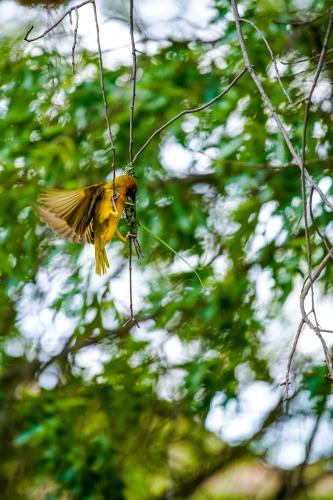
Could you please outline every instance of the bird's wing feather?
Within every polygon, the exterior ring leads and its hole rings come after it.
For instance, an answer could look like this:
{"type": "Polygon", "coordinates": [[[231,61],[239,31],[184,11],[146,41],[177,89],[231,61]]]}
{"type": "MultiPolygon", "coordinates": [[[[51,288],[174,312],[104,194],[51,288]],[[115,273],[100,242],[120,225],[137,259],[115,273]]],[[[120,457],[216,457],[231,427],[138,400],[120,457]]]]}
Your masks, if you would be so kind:
{"type": "Polygon", "coordinates": [[[97,198],[103,194],[103,184],[95,184],[82,189],[68,191],[57,189],[43,190],[39,196],[39,201],[44,209],[56,216],[56,218],[61,219],[73,230],[76,235],[82,237],[87,230],[92,219],[94,206],[97,198]]]}
{"type": "Polygon", "coordinates": [[[80,236],[74,232],[74,230],[67,224],[65,220],[58,218],[51,212],[41,206],[37,206],[36,211],[40,218],[57,234],[67,240],[77,243],[85,243],[89,240],[84,236],[80,236]]]}
{"type": "Polygon", "coordinates": [[[85,234],[84,239],[85,237],[85,242],[92,244],[94,244],[94,236],[93,223],[93,219],[88,226],[86,231],[85,234]]]}

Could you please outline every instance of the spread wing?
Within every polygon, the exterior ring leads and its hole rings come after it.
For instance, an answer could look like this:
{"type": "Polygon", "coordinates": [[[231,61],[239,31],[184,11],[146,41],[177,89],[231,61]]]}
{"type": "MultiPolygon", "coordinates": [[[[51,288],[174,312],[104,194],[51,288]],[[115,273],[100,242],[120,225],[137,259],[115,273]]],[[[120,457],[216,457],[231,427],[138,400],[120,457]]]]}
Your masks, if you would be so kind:
{"type": "Polygon", "coordinates": [[[92,229],[90,227],[97,199],[103,195],[103,188],[104,184],[95,184],[82,189],[68,191],[56,189],[42,191],[39,197],[40,206],[38,207],[37,212],[47,225],[60,235],[73,241],[81,241],[87,231],[87,241],[92,242],[93,238],[92,229]]]}
{"type": "Polygon", "coordinates": [[[50,212],[46,209],[38,205],[35,209],[40,218],[57,234],[67,240],[77,243],[84,243],[89,240],[84,236],[80,236],[74,232],[74,230],[62,219],[57,218],[54,214],[50,212]]]}

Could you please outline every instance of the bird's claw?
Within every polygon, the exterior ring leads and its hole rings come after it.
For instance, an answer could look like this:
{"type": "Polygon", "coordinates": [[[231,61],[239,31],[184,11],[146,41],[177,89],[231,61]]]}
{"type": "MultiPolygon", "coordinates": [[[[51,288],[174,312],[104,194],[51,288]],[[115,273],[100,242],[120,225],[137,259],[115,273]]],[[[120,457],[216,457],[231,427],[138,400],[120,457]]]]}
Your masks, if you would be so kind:
{"type": "Polygon", "coordinates": [[[143,253],[141,247],[141,246],[137,238],[134,239],[134,244],[138,259],[142,258],[143,257],[143,253]]]}
{"type": "Polygon", "coordinates": [[[115,203],[119,197],[119,194],[115,192],[114,194],[113,192],[112,199],[111,198],[112,202],[113,209],[115,213],[115,215],[119,215],[118,214],[117,208],[115,203]]]}
{"type": "Polygon", "coordinates": [[[135,239],[137,238],[137,234],[136,233],[132,233],[129,231],[126,236],[127,241],[129,239],[135,239]]]}
{"type": "Polygon", "coordinates": [[[129,231],[126,236],[126,240],[130,240],[129,239],[133,241],[136,252],[138,259],[142,257],[143,257],[141,246],[137,238],[137,234],[129,231]]]}

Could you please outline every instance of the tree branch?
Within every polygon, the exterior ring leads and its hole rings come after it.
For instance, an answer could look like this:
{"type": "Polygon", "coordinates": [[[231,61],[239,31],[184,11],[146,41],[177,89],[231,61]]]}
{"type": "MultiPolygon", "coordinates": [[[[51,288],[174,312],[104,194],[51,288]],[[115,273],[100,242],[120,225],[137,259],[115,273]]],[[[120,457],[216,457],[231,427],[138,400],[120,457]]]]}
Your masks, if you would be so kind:
{"type": "Polygon", "coordinates": [[[313,283],[317,280],[321,273],[325,268],[328,264],[333,254],[333,249],[331,249],[329,253],[323,258],[321,262],[316,269],[312,274],[312,277],[307,279],[304,284],[302,291],[300,295],[300,307],[302,316],[302,320],[315,332],[319,339],[322,344],[323,349],[326,363],[328,371],[328,376],[329,380],[333,382],[333,366],[328,347],[321,333],[322,332],[326,332],[333,333],[331,330],[323,329],[312,324],[307,315],[305,309],[305,300],[308,293],[311,288],[313,283]]]}
{"type": "Polygon", "coordinates": [[[229,91],[237,82],[244,74],[247,70],[244,68],[221,93],[217,95],[217,96],[206,103],[196,108],[184,110],[173,117],[155,131],[148,139],[134,156],[132,164],[134,164],[140,155],[152,141],[158,135],[169,126],[177,120],[185,115],[199,112],[209,107],[229,92],[229,91]]]}
{"type": "MultiPolygon", "coordinates": [[[[327,252],[330,252],[330,248],[333,246],[332,244],[325,235],[321,231],[315,219],[313,211],[313,196],[314,190],[312,186],[311,188],[309,198],[309,208],[311,220],[314,228],[316,232],[325,245],[327,252]]],[[[333,261],[333,257],[332,255],[332,259],[333,261]]]]}
{"type": "MultiPolygon", "coordinates": [[[[293,60],[291,61],[281,61],[279,62],[283,65],[290,65],[297,64],[310,61],[311,60],[319,58],[321,55],[321,53],[320,53],[313,56],[306,58],[293,60]]],[[[333,48],[326,50],[326,54],[332,52],[333,50],[333,48]]]]}
{"type": "Polygon", "coordinates": [[[86,0],[72,7],[65,12],[52,26],[45,30],[42,34],[37,36],[33,38],[28,38],[29,34],[31,33],[34,28],[33,24],[30,29],[28,31],[24,38],[24,40],[30,43],[38,40],[43,38],[44,37],[60,24],[64,20],[67,15],[71,15],[72,12],[82,7],[87,4],[92,3],[95,1],[93,0],[86,0]]]}
{"type": "Polygon", "coordinates": [[[289,395],[290,375],[291,369],[294,356],[295,356],[296,350],[301,334],[304,325],[304,321],[305,320],[301,319],[297,329],[296,333],[288,359],[287,368],[285,379],[285,380],[282,385],[285,385],[284,401],[288,401],[289,399],[289,395]]]}
{"type": "MultiPolygon", "coordinates": [[[[73,42],[72,49],[72,74],[74,77],[75,69],[75,53],[77,38],[78,27],[79,21],[79,15],[78,10],[79,9],[75,8],[75,12],[76,18],[74,32],[73,42]]],[[[71,11],[69,14],[71,25],[72,23],[71,11]]]]}
{"type": "Polygon", "coordinates": [[[133,161],[133,134],[134,112],[136,92],[136,83],[137,67],[136,50],[134,36],[134,29],[133,25],[134,21],[133,14],[134,4],[134,0],[130,0],[130,17],[129,15],[130,23],[130,35],[131,39],[132,61],[133,61],[132,68],[132,92],[130,110],[130,131],[129,152],[129,156],[131,165],[133,161]]]}
{"type": "MultiPolygon", "coordinates": [[[[333,381],[333,367],[328,348],[324,339],[321,333],[323,331],[319,326],[316,319],[316,326],[312,324],[306,313],[304,303],[307,295],[313,284],[329,261],[331,252],[325,257],[312,276],[311,269],[309,241],[307,220],[306,205],[305,180],[309,182],[318,193],[323,202],[333,211],[333,205],[309,174],[305,167],[305,162],[306,134],[310,101],[322,67],[325,53],[332,27],[333,7],[330,11],[330,18],[323,46],[315,75],[314,81],[309,94],[307,102],[308,105],[306,109],[304,123],[302,147],[302,157],[298,156],[286,130],[274,108],[272,103],[265,91],[250,62],[249,57],[241,29],[241,19],[239,15],[237,1],[231,0],[239,43],[243,56],[245,64],[264,102],[270,110],[279,130],[282,134],[287,146],[297,165],[300,169],[302,173],[302,181],[303,213],[305,220],[307,244],[307,249],[309,277],[303,288],[300,298],[300,304],[302,319],[299,325],[289,360],[286,377],[286,395],[288,395],[289,375],[291,364],[301,332],[304,322],[313,330],[321,341],[329,374],[329,379],[333,381]]],[[[314,300],[312,297],[313,309],[314,315],[314,300]]]]}
{"type": "Polygon", "coordinates": [[[115,178],[116,166],[115,147],[109,117],[109,113],[105,89],[104,72],[100,40],[99,29],[97,10],[95,0],[90,0],[93,6],[96,31],[98,51],[99,60],[100,76],[100,83],[103,100],[104,106],[104,112],[111,148],[108,150],[112,152],[112,159],[113,181],[113,190],[115,194],[115,178]]]}
{"type": "Polygon", "coordinates": [[[95,0],[86,0],[74,6],[69,9],[50,27],[41,34],[33,38],[27,38],[33,29],[33,25],[29,30],[25,36],[24,40],[28,42],[32,42],[43,38],[61,23],[67,15],[71,18],[72,11],[76,11],[76,24],[74,34],[74,42],[72,48],[72,70],[74,73],[74,58],[78,25],[78,9],[90,3],[93,7],[95,25],[96,29],[100,75],[100,84],[104,107],[105,118],[111,147],[109,149],[112,153],[113,184],[115,181],[115,171],[116,167],[115,148],[109,117],[109,113],[105,89],[104,72],[100,39],[97,11],[95,0]]]}
{"type": "Polygon", "coordinates": [[[282,25],[288,25],[292,26],[299,27],[312,24],[313,23],[322,18],[326,13],[322,13],[324,14],[321,14],[312,19],[308,20],[296,20],[278,21],[274,21],[275,24],[282,25]]]}
{"type": "Polygon", "coordinates": [[[281,79],[275,57],[271,48],[264,34],[263,33],[255,23],[251,21],[244,18],[240,18],[240,21],[246,23],[250,25],[259,33],[263,40],[268,50],[275,69],[276,75],[279,82],[281,88],[289,103],[291,104],[292,102],[287,91],[286,90],[281,79]]]}
{"type": "MultiPolygon", "coordinates": [[[[241,23],[236,0],[231,0],[234,16],[238,38],[246,67],[258,90],[264,102],[270,111],[276,123],[295,162],[300,169],[302,169],[302,163],[301,159],[296,152],[285,128],[279,116],[275,110],[271,101],[263,87],[261,82],[254,71],[253,66],[250,62],[248,53],[245,44],[241,28],[241,23]]],[[[305,175],[307,180],[315,189],[324,203],[333,211],[333,204],[322,191],[306,170],[305,171],[305,175]]]]}
{"type": "MultiPolygon", "coordinates": [[[[303,207],[303,214],[305,229],[306,245],[307,261],[308,273],[310,281],[312,310],[316,325],[315,331],[318,331],[319,327],[315,308],[314,291],[312,281],[311,247],[310,241],[307,206],[306,180],[305,175],[306,167],[305,169],[306,154],[307,132],[311,101],[312,96],[320,75],[323,66],[325,54],[330,36],[332,31],[333,15],[333,8],[331,8],[330,12],[328,25],[325,36],[320,56],[314,78],[313,82],[306,101],[302,139],[301,161],[302,165],[301,172],[302,197],[303,207]]],[[[302,320],[306,321],[304,316],[302,320]]]]}
{"type": "Polygon", "coordinates": [[[312,285],[319,277],[321,273],[327,265],[330,259],[333,258],[333,250],[332,248],[319,265],[312,275],[312,278],[305,281],[300,297],[300,306],[302,315],[302,319],[300,320],[288,359],[285,381],[280,385],[285,385],[285,390],[284,399],[285,401],[289,399],[289,395],[290,375],[292,363],[304,324],[306,324],[313,330],[314,330],[322,344],[329,375],[328,376],[329,380],[333,382],[333,369],[332,362],[328,348],[324,339],[320,333],[323,332],[333,333],[331,330],[322,329],[313,325],[306,314],[304,304],[306,297],[312,285]]]}

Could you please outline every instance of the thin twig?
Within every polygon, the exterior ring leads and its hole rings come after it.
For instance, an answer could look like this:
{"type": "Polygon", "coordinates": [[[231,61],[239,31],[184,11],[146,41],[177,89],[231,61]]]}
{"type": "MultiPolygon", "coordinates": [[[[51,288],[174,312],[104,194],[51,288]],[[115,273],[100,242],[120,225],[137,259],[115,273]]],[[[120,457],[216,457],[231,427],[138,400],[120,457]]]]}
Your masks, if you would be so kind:
{"type": "Polygon", "coordinates": [[[134,20],[133,12],[134,6],[134,0],[130,0],[130,13],[129,17],[130,33],[131,40],[132,58],[133,63],[132,66],[132,92],[130,108],[130,135],[129,148],[129,152],[130,164],[133,160],[133,132],[134,116],[134,112],[136,92],[136,81],[137,67],[136,50],[134,36],[134,26],[133,28],[134,20]]]}
{"type": "MultiPolygon", "coordinates": [[[[325,235],[321,231],[315,219],[313,211],[313,197],[314,189],[312,186],[310,190],[309,201],[309,208],[311,220],[315,230],[318,235],[323,242],[325,246],[327,251],[329,252],[332,245],[331,243],[325,235]]],[[[333,257],[332,255],[332,259],[333,261],[333,257]]]]}
{"type": "MultiPolygon", "coordinates": [[[[332,30],[333,20],[333,8],[331,8],[329,18],[329,20],[322,48],[320,56],[315,74],[314,79],[307,98],[304,115],[304,121],[302,139],[301,161],[302,165],[301,172],[302,199],[303,209],[303,214],[305,230],[307,261],[308,273],[311,284],[311,296],[312,310],[316,325],[316,331],[319,327],[315,309],[314,289],[312,283],[311,245],[310,240],[307,207],[306,178],[305,179],[306,166],[305,168],[306,156],[307,132],[309,117],[312,96],[318,81],[324,62],[325,54],[332,30]]],[[[304,316],[302,320],[306,321],[304,316]]]]}
{"type": "MultiPolygon", "coordinates": [[[[302,158],[301,181],[301,189],[302,199],[303,215],[305,231],[306,249],[306,256],[308,273],[311,283],[311,298],[312,310],[316,324],[316,328],[319,328],[318,322],[315,309],[314,289],[312,283],[312,274],[311,251],[311,247],[310,240],[308,219],[307,208],[307,197],[306,188],[305,171],[306,151],[306,135],[308,119],[308,107],[307,105],[305,112],[303,132],[302,145],[302,158]]],[[[306,320],[303,318],[304,322],[306,320]]]]}
{"type": "MultiPolygon", "coordinates": [[[[236,0],[231,0],[234,16],[238,38],[245,64],[264,102],[270,110],[279,130],[282,134],[287,146],[297,165],[303,173],[305,178],[316,190],[324,203],[333,211],[333,206],[319,187],[306,170],[304,160],[304,154],[301,159],[296,152],[287,132],[279,116],[276,112],[270,99],[266,93],[250,62],[248,52],[244,40],[241,28],[241,23],[236,0]]],[[[321,263],[313,274],[304,285],[300,298],[300,306],[302,317],[302,321],[306,323],[316,334],[321,341],[329,374],[329,379],[333,381],[333,371],[332,362],[328,348],[319,327],[312,324],[305,311],[304,302],[313,282],[318,278],[321,272],[327,264],[331,256],[328,254],[321,263]]],[[[319,77],[320,72],[318,63],[315,80],[315,84],[319,77]]],[[[319,58],[321,63],[320,70],[322,65],[323,57],[319,58]]],[[[331,24],[332,8],[331,11],[329,24],[331,24]]],[[[313,89],[309,96],[309,102],[311,99],[313,89]]],[[[303,322],[300,328],[302,330],[303,322]]],[[[286,380],[288,386],[288,377],[286,380]]],[[[297,342],[294,347],[296,348],[297,342]]]]}
{"type": "MultiPolygon", "coordinates": [[[[330,259],[333,258],[333,249],[331,249],[323,259],[316,269],[312,274],[312,279],[305,282],[300,296],[300,306],[302,311],[302,317],[298,326],[297,331],[292,346],[288,359],[285,381],[283,383],[285,386],[285,391],[284,400],[288,400],[289,396],[290,374],[293,360],[303,327],[306,323],[312,329],[316,330],[306,315],[304,304],[306,297],[312,285],[319,277],[322,272],[328,264],[330,259]]],[[[328,332],[333,333],[329,330],[318,328],[316,332],[317,335],[322,344],[329,375],[329,379],[333,382],[333,368],[330,354],[325,341],[320,332],[328,332]]]]}
{"type": "Polygon", "coordinates": [[[315,271],[312,273],[312,277],[307,276],[303,284],[303,287],[300,296],[300,305],[302,317],[305,322],[312,330],[317,331],[324,332],[333,333],[333,330],[323,329],[312,324],[305,311],[305,300],[310,289],[314,282],[316,281],[323,270],[328,264],[329,261],[333,254],[333,249],[331,248],[330,250],[322,260],[315,271]]]}
{"type": "Polygon", "coordinates": [[[131,320],[134,316],[133,307],[133,299],[132,280],[132,240],[130,236],[129,241],[129,278],[130,298],[130,312],[131,320]]]}
{"type": "Polygon", "coordinates": [[[136,319],[134,314],[133,305],[133,291],[132,282],[133,284],[132,275],[132,236],[129,236],[129,287],[130,309],[130,318],[125,322],[123,326],[126,327],[130,325],[135,325],[139,328],[139,324],[136,319]]]}
{"type": "MultiPolygon", "coordinates": [[[[74,31],[73,45],[72,48],[72,74],[74,77],[75,69],[75,51],[77,40],[77,36],[79,20],[79,15],[78,10],[79,9],[75,8],[76,20],[74,31]]],[[[70,20],[71,18],[71,12],[70,14],[70,20]]]]}
{"type": "MultiPolygon", "coordinates": [[[[279,170],[277,169],[293,168],[298,167],[295,162],[291,162],[285,163],[281,165],[276,165],[269,163],[261,163],[247,162],[238,160],[226,159],[220,160],[225,164],[236,165],[240,167],[244,167],[259,168],[257,169],[263,168],[274,169],[279,170]]],[[[309,166],[319,164],[332,163],[333,159],[333,156],[330,156],[326,158],[312,158],[305,161],[306,165],[309,166]]],[[[193,151],[196,152],[198,151],[193,151]]]]}
{"type": "MultiPolygon", "coordinates": [[[[324,62],[325,55],[327,50],[328,43],[332,32],[333,22],[333,7],[331,7],[330,11],[329,20],[323,44],[318,63],[312,86],[309,93],[308,98],[309,105],[310,105],[312,96],[320,75],[324,62]]],[[[308,104],[306,107],[309,108],[308,104]]]]}
{"type": "MultiPolygon", "coordinates": [[[[136,83],[137,67],[136,50],[134,36],[134,0],[130,0],[129,21],[132,56],[132,73],[131,77],[132,81],[132,89],[130,107],[130,113],[129,126],[130,124],[129,153],[130,166],[127,170],[127,173],[133,177],[135,177],[135,170],[132,163],[133,157],[133,146],[134,140],[133,135],[135,99],[136,95],[136,83]]],[[[133,285],[132,276],[132,238],[138,258],[142,254],[140,245],[137,239],[137,229],[138,225],[136,211],[136,204],[134,200],[133,205],[129,206],[126,212],[130,230],[129,241],[129,248],[130,252],[129,257],[129,285],[130,307],[130,319],[125,324],[132,322],[138,326],[139,326],[134,316],[133,309],[133,302],[132,289],[133,285]]]]}
{"type": "MultiPolygon", "coordinates": [[[[300,75],[314,70],[318,66],[314,65],[298,72],[286,75],[282,75],[281,78],[284,79],[290,79],[300,75]]],[[[294,102],[291,106],[296,106],[302,102],[304,102],[306,98],[303,98],[298,101],[294,102]]],[[[325,68],[330,65],[332,64],[333,60],[328,60],[328,61],[324,63],[325,68]]]]}
{"type": "Polygon", "coordinates": [[[275,57],[271,48],[268,41],[263,33],[255,23],[251,21],[244,18],[240,18],[240,21],[243,22],[247,23],[253,27],[259,34],[262,38],[268,50],[275,69],[276,75],[281,88],[289,103],[291,104],[292,102],[288,93],[284,86],[282,81],[280,75],[275,57]]]}
{"type": "Polygon", "coordinates": [[[281,25],[289,25],[297,27],[302,26],[309,25],[315,22],[323,17],[327,13],[323,13],[310,20],[297,20],[277,21],[272,21],[276,24],[281,25]]]}
{"type": "Polygon", "coordinates": [[[96,31],[98,51],[99,60],[100,76],[100,83],[103,100],[104,106],[104,112],[111,148],[108,150],[112,152],[112,158],[113,180],[113,192],[116,193],[115,186],[116,164],[115,147],[111,127],[109,117],[109,113],[107,101],[105,88],[104,71],[101,48],[100,39],[98,18],[97,14],[97,10],[95,0],[90,0],[93,6],[96,31]]]}
{"type": "Polygon", "coordinates": [[[152,141],[158,135],[165,129],[173,123],[184,115],[199,112],[209,107],[229,92],[229,91],[246,72],[248,70],[244,68],[221,93],[206,103],[196,108],[184,110],[176,115],[156,130],[154,132],[143,145],[135,155],[133,159],[132,164],[134,164],[139,156],[146,148],[152,141]]]}
{"type": "MultiPolygon", "coordinates": [[[[174,38],[170,36],[166,37],[151,36],[147,34],[143,34],[140,42],[155,41],[166,41],[172,43],[190,43],[215,44],[221,41],[223,37],[219,36],[215,38],[205,40],[198,37],[186,38],[174,38]]],[[[203,30],[204,28],[190,20],[180,16],[176,16],[167,20],[169,23],[173,23],[175,21],[181,21],[187,24],[193,28],[197,30],[203,30]]],[[[112,20],[116,20],[127,24],[128,22],[125,17],[117,16],[112,15],[107,17],[106,21],[112,20]]],[[[161,21],[157,20],[149,25],[165,24],[165,19],[161,21]]],[[[142,34],[142,29],[137,30],[142,34]]],[[[139,26],[136,24],[137,28],[139,26]]]]}
{"type": "Polygon", "coordinates": [[[290,353],[288,359],[287,369],[286,371],[285,382],[282,384],[286,386],[285,387],[284,401],[288,401],[289,397],[289,396],[290,374],[293,360],[300,337],[304,325],[304,321],[305,320],[301,319],[296,332],[295,336],[290,353]]]}
{"type": "Polygon", "coordinates": [[[333,383],[333,366],[328,347],[321,333],[329,330],[324,330],[313,325],[306,313],[305,308],[305,300],[308,293],[310,289],[313,284],[319,277],[321,273],[325,268],[328,264],[333,254],[333,249],[331,249],[322,260],[315,270],[312,274],[312,278],[307,280],[304,284],[302,291],[300,295],[300,307],[302,316],[302,320],[315,332],[319,339],[322,345],[325,357],[325,359],[328,371],[328,377],[333,383]]]}
{"type": "Polygon", "coordinates": [[[34,28],[33,24],[30,29],[28,31],[24,38],[24,40],[28,42],[32,42],[43,38],[55,28],[64,20],[67,15],[71,15],[71,13],[75,10],[80,8],[87,4],[91,3],[95,0],[85,0],[85,1],[72,7],[65,12],[52,26],[45,30],[42,34],[37,36],[33,38],[28,38],[29,34],[31,33],[34,28]]]}
{"type": "Polygon", "coordinates": [[[304,475],[305,469],[309,461],[310,456],[313,449],[313,445],[319,429],[320,424],[325,414],[326,405],[328,396],[325,393],[324,398],[322,409],[318,414],[316,419],[310,436],[305,448],[305,454],[303,462],[299,465],[298,483],[304,484],[304,475]]]}
{"type": "MultiPolygon", "coordinates": [[[[288,61],[282,61],[280,60],[279,62],[284,65],[292,65],[310,61],[311,60],[316,59],[320,57],[321,53],[319,53],[315,55],[310,57],[296,60],[288,61]]],[[[326,54],[332,52],[333,50],[333,48],[326,50],[326,54]]]]}
{"type": "Polygon", "coordinates": [[[205,288],[205,286],[199,275],[193,266],[183,257],[167,243],[159,236],[157,235],[147,227],[141,222],[140,221],[140,226],[147,232],[154,237],[176,256],[182,260],[192,271],[196,276],[201,284],[202,288],[205,288]]]}
{"type": "MultiPolygon", "coordinates": [[[[93,5],[94,15],[96,29],[100,74],[100,83],[104,106],[104,111],[110,143],[109,151],[112,151],[112,159],[113,179],[114,193],[115,191],[115,173],[116,167],[115,148],[109,117],[109,113],[105,89],[104,72],[100,39],[99,26],[95,0],[86,0],[68,9],[51,27],[50,27],[41,34],[33,38],[29,38],[29,35],[33,29],[33,25],[29,30],[23,39],[28,42],[32,42],[43,38],[61,23],[68,14],[71,20],[71,13],[75,10],[78,16],[78,9],[90,3],[93,5]]],[[[77,28],[74,37],[74,42],[72,50],[72,69],[74,66],[74,56],[76,41],[76,36],[77,28]]],[[[78,22],[78,17],[77,18],[77,24],[78,22]]]]}
{"type": "MultiPolygon", "coordinates": [[[[275,110],[271,101],[263,87],[261,82],[253,68],[253,66],[250,61],[247,49],[244,40],[241,28],[241,23],[236,0],[231,0],[239,43],[241,49],[246,67],[258,90],[264,102],[270,111],[275,121],[277,126],[281,133],[290,152],[298,167],[302,170],[302,162],[294,147],[284,126],[279,116],[275,110]]],[[[324,203],[333,211],[333,204],[326,196],[305,169],[305,175],[307,180],[315,189],[324,203]]]]}

